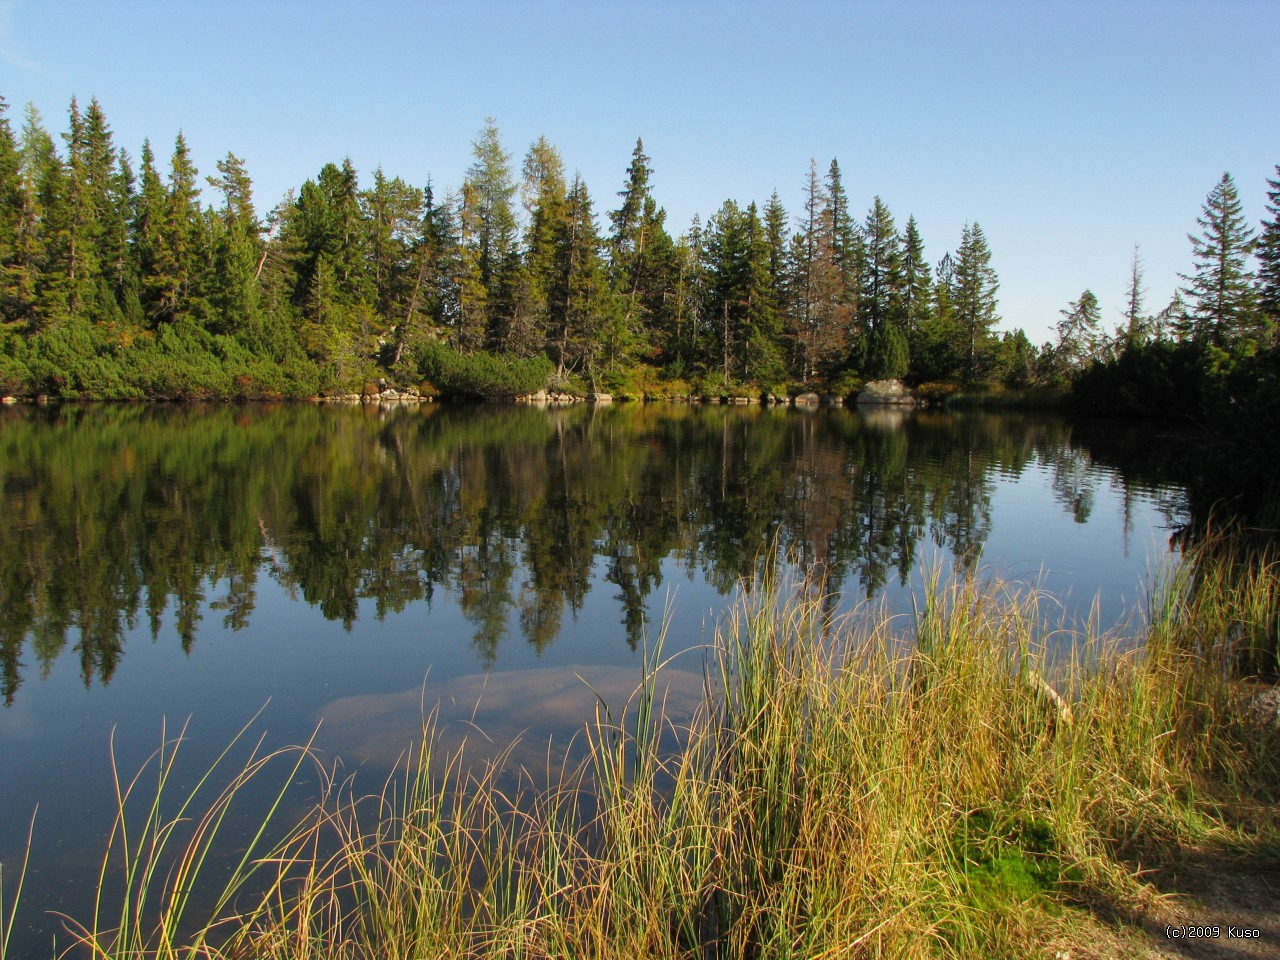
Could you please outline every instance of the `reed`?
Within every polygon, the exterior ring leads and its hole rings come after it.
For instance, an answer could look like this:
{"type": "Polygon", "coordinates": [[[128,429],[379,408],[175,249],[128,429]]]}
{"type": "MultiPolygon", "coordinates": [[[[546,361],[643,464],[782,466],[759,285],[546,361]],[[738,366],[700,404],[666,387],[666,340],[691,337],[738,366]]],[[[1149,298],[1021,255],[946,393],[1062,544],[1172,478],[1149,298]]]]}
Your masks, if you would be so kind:
{"type": "MultiPolygon", "coordinates": [[[[1040,595],[973,578],[930,583],[913,618],[897,621],[871,609],[834,619],[820,585],[763,579],[747,586],[706,652],[706,701],[693,717],[677,724],[663,708],[661,637],[647,653],[636,693],[626,705],[604,704],[584,727],[585,762],[532,773],[505,793],[498,775],[506,759],[471,765],[462,752],[442,756],[432,716],[426,719],[420,752],[374,797],[341,786],[267,854],[247,853],[206,920],[190,926],[187,900],[231,799],[262,762],[254,759],[203,814],[164,883],[157,872],[174,832],[156,803],[135,828],[123,814],[140,780],[119,787],[111,856],[129,878],[118,912],[102,903],[76,944],[94,957],[357,958],[759,958],[1024,956],[1070,937],[1088,903],[1142,898],[1145,869],[1209,838],[1242,838],[1234,810],[1280,793],[1276,763],[1231,684],[1241,644],[1273,643],[1278,568],[1211,570],[1222,559],[1206,553],[1185,561],[1152,589],[1136,637],[1103,637],[1088,627],[1049,626],[1040,595]],[[1059,630],[1080,630],[1067,662],[1050,662],[1045,643],[1059,630]]],[[[1276,819],[1258,803],[1251,836],[1274,842],[1276,819]]],[[[160,751],[158,795],[163,795],[171,754],[160,751]]]]}

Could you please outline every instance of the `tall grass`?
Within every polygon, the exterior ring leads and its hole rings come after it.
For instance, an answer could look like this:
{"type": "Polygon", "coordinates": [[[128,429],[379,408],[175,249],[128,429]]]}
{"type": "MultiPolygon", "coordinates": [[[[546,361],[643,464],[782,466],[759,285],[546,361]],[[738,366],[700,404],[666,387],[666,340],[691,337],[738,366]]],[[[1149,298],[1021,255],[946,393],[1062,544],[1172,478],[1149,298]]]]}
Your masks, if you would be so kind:
{"type": "MultiPolygon", "coordinates": [[[[206,811],[155,901],[158,855],[172,834],[158,801],[135,829],[122,816],[137,781],[116,791],[121,818],[111,854],[129,879],[118,915],[101,905],[78,944],[95,957],[353,958],[759,958],[1023,956],[1062,937],[1079,905],[1141,896],[1144,869],[1173,858],[1182,846],[1237,832],[1249,800],[1278,796],[1275,754],[1249,720],[1230,684],[1241,644],[1273,637],[1277,573],[1274,563],[1242,576],[1183,566],[1152,591],[1138,643],[1084,633],[1067,662],[1049,662],[1040,596],[973,579],[931,583],[914,617],[901,622],[872,612],[833,620],[820,589],[766,579],[748,586],[707,652],[705,703],[691,718],[670,718],[663,704],[661,643],[648,653],[638,691],[626,705],[604,704],[584,727],[585,763],[525,775],[519,788],[501,789],[502,758],[480,766],[442,753],[429,716],[419,754],[374,797],[339,789],[267,856],[245,856],[203,922],[189,928],[187,897],[241,777],[206,811]]],[[[1275,836],[1276,823],[1256,806],[1251,828],[1275,836]]]]}

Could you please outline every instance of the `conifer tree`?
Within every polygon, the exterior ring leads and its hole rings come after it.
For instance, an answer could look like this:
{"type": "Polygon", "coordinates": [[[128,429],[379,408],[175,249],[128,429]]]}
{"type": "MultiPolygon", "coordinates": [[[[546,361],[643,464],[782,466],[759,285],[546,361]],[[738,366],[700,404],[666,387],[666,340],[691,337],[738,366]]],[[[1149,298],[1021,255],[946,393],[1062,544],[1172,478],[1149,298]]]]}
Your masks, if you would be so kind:
{"type": "Polygon", "coordinates": [[[23,227],[22,218],[24,190],[21,173],[21,155],[7,116],[8,104],[0,96],[0,324],[6,325],[25,319],[30,309],[31,286],[22,256],[21,236],[23,227]]]}
{"type": "Polygon", "coordinates": [[[818,175],[816,164],[812,159],[805,191],[804,216],[792,244],[795,339],[798,348],[796,360],[803,380],[810,380],[822,369],[835,365],[845,358],[850,348],[854,314],[852,301],[857,291],[848,289],[847,278],[837,257],[840,217],[833,214],[830,194],[818,175]]]}
{"type": "Polygon", "coordinates": [[[1274,344],[1280,329],[1280,165],[1276,165],[1276,178],[1266,180],[1268,185],[1266,210],[1269,215],[1263,222],[1257,247],[1259,307],[1262,313],[1265,337],[1268,343],[1274,344]]]}
{"type": "Polygon", "coordinates": [[[530,146],[523,163],[520,193],[528,224],[524,244],[525,254],[516,274],[510,314],[500,346],[505,352],[524,357],[536,355],[545,348],[550,322],[549,292],[554,283],[557,234],[566,213],[566,187],[563,161],[557,149],[543,136],[530,146]]]}
{"type": "Polygon", "coordinates": [[[133,216],[130,233],[134,252],[135,267],[138,273],[139,292],[145,319],[156,320],[162,313],[162,284],[158,279],[159,264],[165,239],[162,232],[166,217],[167,197],[162,178],[155,164],[155,159],[149,140],[143,140],[139,188],[133,202],[133,216]]]}
{"type": "Polygon", "coordinates": [[[222,332],[232,333],[255,328],[260,324],[258,276],[263,256],[260,225],[252,203],[252,184],[243,161],[231,152],[216,165],[221,177],[208,177],[208,183],[222,194],[224,206],[216,219],[216,233],[212,243],[215,280],[210,292],[215,327],[222,332]]]}
{"type": "Polygon", "coordinates": [[[189,312],[195,304],[196,284],[204,252],[203,222],[198,202],[198,173],[192,161],[185,137],[179,132],[171,160],[169,184],[157,225],[157,242],[153,252],[153,273],[143,281],[148,287],[157,320],[170,321],[189,312]]]}
{"type": "Polygon", "coordinates": [[[410,255],[413,280],[408,293],[404,318],[396,327],[393,337],[391,365],[398,365],[407,352],[414,351],[427,337],[429,327],[448,328],[457,300],[451,265],[456,255],[455,237],[452,232],[452,215],[448,203],[436,204],[433,189],[429,183],[423,191],[422,220],[410,255]]]}
{"type": "Polygon", "coordinates": [[[920,332],[928,323],[930,315],[933,283],[929,264],[925,257],[923,241],[914,217],[910,216],[900,240],[902,283],[901,306],[909,349],[914,347],[920,332]]]}
{"type": "Polygon", "coordinates": [[[996,294],[998,286],[995,272],[990,263],[990,252],[984,233],[977,222],[963,227],[961,244],[956,257],[952,305],[955,321],[962,335],[963,376],[968,383],[976,382],[986,374],[985,365],[991,345],[990,338],[991,327],[998,321],[996,294]]]}
{"type": "Polygon", "coordinates": [[[89,306],[98,269],[96,255],[97,238],[96,207],[88,138],[85,119],[74,96],[69,107],[69,130],[62,135],[66,145],[66,175],[64,181],[65,194],[61,197],[64,212],[65,244],[62,250],[65,256],[67,307],[70,314],[78,315],[89,306]]]}
{"type": "Polygon", "coordinates": [[[22,169],[26,192],[24,199],[23,234],[24,259],[33,291],[33,301],[29,321],[33,331],[56,325],[67,317],[69,312],[67,254],[70,229],[65,185],[67,177],[52,138],[43,126],[40,116],[34,105],[28,105],[22,136],[22,169]]]}
{"type": "Polygon", "coordinates": [[[1224,173],[1207,198],[1197,221],[1201,235],[1188,235],[1195,261],[1191,275],[1181,275],[1188,285],[1181,289],[1188,302],[1191,337],[1197,340],[1208,341],[1220,346],[1256,333],[1256,306],[1253,278],[1245,265],[1253,246],[1253,233],[1247,224],[1233,179],[1229,173],[1224,173]]]}
{"type": "Polygon", "coordinates": [[[899,240],[891,213],[878,195],[867,215],[863,231],[865,259],[858,309],[860,323],[866,331],[861,365],[869,377],[901,377],[907,371],[907,344],[900,302],[904,284],[899,240]]]}
{"type": "Polygon", "coordinates": [[[496,121],[486,117],[485,127],[472,145],[474,159],[464,179],[461,215],[464,221],[465,242],[484,291],[486,337],[491,344],[501,340],[504,312],[509,306],[513,276],[517,263],[515,254],[516,220],[511,204],[516,191],[510,165],[511,157],[502,147],[496,121]]]}
{"type": "Polygon", "coordinates": [[[1124,316],[1126,321],[1117,336],[1124,350],[1131,350],[1145,343],[1150,335],[1150,322],[1143,314],[1142,263],[1139,246],[1135,244],[1131,257],[1129,285],[1124,316]]]}
{"type": "Polygon", "coordinates": [[[566,214],[561,223],[557,246],[557,274],[551,297],[552,310],[551,351],[560,378],[572,371],[583,372],[593,390],[597,387],[608,328],[615,314],[600,253],[601,244],[589,192],[581,178],[575,175],[566,198],[566,214]]]}
{"type": "Polygon", "coordinates": [[[1058,341],[1054,350],[1055,366],[1059,375],[1066,376],[1081,369],[1098,354],[1102,345],[1101,315],[1096,295],[1090,290],[1086,290],[1059,313],[1064,317],[1057,325],[1058,341]]]}
{"type": "Polygon", "coordinates": [[[645,154],[642,139],[637,138],[625,185],[619,193],[620,207],[609,214],[612,229],[609,241],[611,282],[620,300],[626,339],[640,352],[649,353],[653,344],[661,339],[660,332],[667,324],[668,291],[673,264],[673,244],[665,229],[665,211],[659,208],[651,192],[650,182],[653,172],[649,157],[645,154]]]}

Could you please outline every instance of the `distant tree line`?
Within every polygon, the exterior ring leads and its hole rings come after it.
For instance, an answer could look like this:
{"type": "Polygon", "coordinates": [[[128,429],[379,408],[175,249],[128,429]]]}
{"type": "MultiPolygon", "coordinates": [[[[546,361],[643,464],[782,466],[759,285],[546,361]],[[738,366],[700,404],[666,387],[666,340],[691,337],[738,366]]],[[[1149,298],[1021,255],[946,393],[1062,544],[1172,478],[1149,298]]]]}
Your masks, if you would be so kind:
{"type": "Polygon", "coordinates": [[[612,209],[601,218],[581,177],[569,177],[558,149],[540,137],[516,167],[491,119],[479,133],[461,188],[444,196],[376,170],[364,186],[349,160],[329,164],[260,218],[245,163],[230,153],[204,181],[220,201],[204,205],[201,179],[179,134],[164,173],[149,142],[136,163],[116,143],[99,103],[71,104],[60,146],[31,106],[16,135],[0,104],[0,390],[91,397],[299,395],[349,387],[373,376],[436,380],[458,392],[515,391],[555,384],[621,392],[847,389],[881,376],[950,383],[1031,382],[1041,355],[1020,331],[997,335],[997,284],[986,237],[977,222],[964,226],[958,247],[931,265],[914,217],[901,228],[879,196],[861,221],[852,214],[836,160],[824,175],[811,163],[799,216],[789,215],[775,193],[763,207],[728,200],[706,220],[673,237],[652,189],[653,167],[639,139],[612,209]]]}
{"type": "Polygon", "coordinates": [[[1226,172],[1209,193],[1190,240],[1193,264],[1170,303],[1155,313],[1145,310],[1140,256],[1135,248],[1121,323],[1110,337],[1103,332],[1097,299],[1088,289],[1064,311],[1058,342],[1046,351],[1051,373],[1070,382],[1072,402],[1079,408],[1100,413],[1182,419],[1206,427],[1217,440],[1205,465],[1205,481],[1236,500],[1246,492],[1266,500],[1274,490],[1275,467],[1280,454],[1280,165],[1275,179],[1267,179],[1266,217],[1257,230],[1246,220],[1234,179],[1226,172]]]}

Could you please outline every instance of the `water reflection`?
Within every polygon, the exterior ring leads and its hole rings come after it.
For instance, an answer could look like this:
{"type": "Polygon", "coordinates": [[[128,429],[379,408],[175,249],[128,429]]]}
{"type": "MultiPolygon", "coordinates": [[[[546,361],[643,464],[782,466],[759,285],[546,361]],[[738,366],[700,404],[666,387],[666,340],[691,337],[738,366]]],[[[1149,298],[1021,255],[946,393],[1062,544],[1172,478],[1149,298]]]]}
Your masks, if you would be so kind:
{"type": "Polygon", "coordinates": [[[1033,467],[1050,472],[1054,499],[1080,524],[1088,520],[1102,482],[1121,485],[1123,498],[1161,496],[1172,475],[1169,445],[1152,443],[1149,429],[1120,437],[1100,427],[1074,428],[1064,420],[923,413],[628,404],[608,408],[332,409],[309,406],[179,407],[131,406],[0,411],[0,496],[7,522],[0,526],[0,673],[7,705],[31,669],[46,674],[59,657],[75,656],[85,686],[109,681],[121,665],[127,631],[148,622],[154,638],[169,610],[184,650],[193,651],[206,614],[222,614],[214,628],[238,631],[250,624],[262,575],[350,629],[368,600],[379,619],[447,590],[473,628],[472,642],[482,663],[492,663],[514,619],[528,644],[541,651],[557,637],[564,613],[581,611],[598,563],[615,591],[627,643],[642,642],[646,600],[661,582],[668,557],[724,592],[754,571],[764,545],[777,542],[805,566],[822,565],[832,580],[872,596],[892,579],[905,584],[923,546],[931,543],[972,569],[990,535],[994,486],[1033,467]]]}

